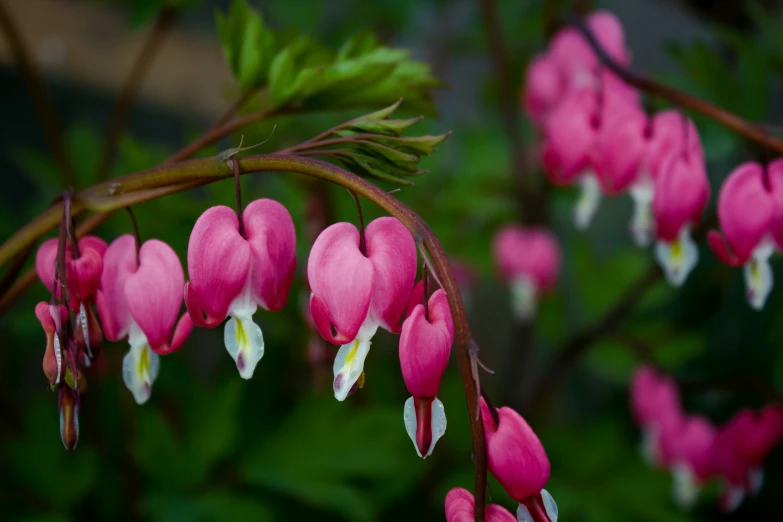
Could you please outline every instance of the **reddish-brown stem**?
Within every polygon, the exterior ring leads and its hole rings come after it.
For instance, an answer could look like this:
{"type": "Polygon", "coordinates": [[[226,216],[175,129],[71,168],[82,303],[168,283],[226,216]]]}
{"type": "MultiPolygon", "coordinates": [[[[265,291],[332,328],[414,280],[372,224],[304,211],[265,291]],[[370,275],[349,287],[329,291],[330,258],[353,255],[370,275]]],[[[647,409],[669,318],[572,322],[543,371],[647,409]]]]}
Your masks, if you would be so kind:
{"type": "Polygon", "coordinates": [[[365,228],[363,214],[360,202],[356,194],[349,190],[349,193],[353,199],[357,209],[358,220],[359,224],[359,248],[361,253],[365,256],[367,256],[366,242],[365,235],[365,228]]]}
{"type": "Polygon", "coordinates": [[[111,164],[115,155],[120,136],[125,125],[126,119],[135,98],[157,53],[177,18],[177,9],[172,7],[168,7],[161,10],[142,47],[121,89],[120,93],[109,120],[98,169],[97,180],[104,180],[109,176],[111,164]]]}
{"type": "Polygon", "coordinates": [[[140,258],[141,240],[138,226],[136,218],[131,206],[128,206],[124,208],[127,212],[132,225],[132,228],[135,246],[136,256],[136,265],[140,267],[140,258]]]}
{"type": "Polygon", "coordinates": [[[635,73],[624,67],[609,56],[581,18],[572,16],[568,18],[568,23],[580,31],[600,60],[602,64],[627,83],[647,93],[665,99],[679,107],[695,111],[704,115],[749,139],[768,146],[777,152],[783,154],[783,141],[768,134],[753,123],[749,122],[730,112],[697,97],[664,84],[659,83],[644,76],[635,73]]]}
{"type": "Polygon", "coordinates": [[[64,143],[62,127],[51,99],[45,87],[42,76],[32,58],[30,53],[17,29],[15,24],[4,4],[0,1],[0,28],[5,34],[16,64],[27,85],[40,119],[43,124],[45,134],[61,174],[64,186],[76,186],[76,177],[71,160],[64,143]]]}
{"type": "Polygon", "coordinates": [[[238,222],[238,229],[240,234],[244,239],[245,235],[245,232],[243,216],[243,211],[241,193],[241,172],[239,164],[236,158],[232,158],[231,160],[235,184],[236,206],[236,210],[238,222]]]}
{"type": "Polygon", "coordinates": [[[423,297],[423,303],[425,315],[425,319],[429,322],[430,321],[428,300],[429,296],[429,279],[428,268],[426,262],[422,261],[422,275],[423,297]]]}

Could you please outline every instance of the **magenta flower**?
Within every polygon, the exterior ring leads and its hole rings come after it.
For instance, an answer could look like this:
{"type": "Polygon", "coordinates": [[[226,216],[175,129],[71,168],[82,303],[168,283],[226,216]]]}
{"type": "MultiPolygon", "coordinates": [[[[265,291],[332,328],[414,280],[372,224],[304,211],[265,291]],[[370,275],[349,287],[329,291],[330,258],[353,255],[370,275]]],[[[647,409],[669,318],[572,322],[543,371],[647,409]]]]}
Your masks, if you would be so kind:
{"type": "Polygon", "coordinates": [[[783,203],[783,160],[779,159],[764,167],[757,163],[751,162],[742,164],[731,173],[722,186],[718,201],[718,215],[721,231],[710,231],[708,238],[711,247],[719,259],[730,266],[743,266],[747,298],[750,305],[757,310],[762,309],[773,285],[773,274],[768,259],[780,245],[781,234],[778,217],[783,209],[778,202],[783,203]]]}
{"type": "Polygon", "coordinates": [[[547,55],[541,55],[532,60],[526,72],[525,87],[522,97],[522,103],[528,115],[539,126],[543,125],[550,113],[556,106],[564,94],[567,87],[564,76],[555,61],[547,55]]]}
{"type": "Polygon", "coordinates": [[[336,223],[324,230],[315,241],[308,260],[307,275],[311,288],[310,309],[319,333],[330,343],[342,345],[335,359],[333,368],[335,376],[333,386],[336,398],[341,401],[345,399],[363,374],[363,365],[371,344],[371,339],[379,327],[398,334],[415,279],[417,259],[415,243],[409,231],[396,218],[382,217],[371,222],[366,228],[363,241],[357,228],[349,223],[336,223]]]}
{"type": "MultiPolygon", "coordinates": [[[[475,504],[474,496],[464,488],[453,488],[447,494],[445,500],[445,513],[447,522],[475,522],[474,514],[475,504]]],[[[516,518],[502,506],[495,504],[489,504],[485,506],[485,522],[517,522],[516,518]]]]}
{"type": "Polygon", "coordinates": [[[671,454],[666,451],[668,447],[665,442],[668,436],[676,431],[680,426],[684,417],[681,405],[679,391],[676,385],[670,378],[659,374],[652,368],[648,366],[642,366],[634,372],[631,382],[630,393],[631,411],[643,434],[641,452],[646,461],[660,467],[668,467],[671,463],[671,454]]]}
{"type": "Polygon", "coordinates": [[[688,122],[687,135],[680,153],[669,155],[661,166],[654,183],[654,194],[652,203],[657,239],[655,255],[671,285],[681,286],[698,261],[698,248],[691,236],[691,229],[699,220],[708,202],[710,195],[710,187],[706,172],[704,154],[695,128],[688,122]]]}
{"type": "Polygon", "coordinates": [[[550,473],[550,465],[545,451],[539,439],[524,419],[513,409],[506,407],[496,409],[497,420],[483,398],[481,398],[481,411],[487,447],[488,469],[513,499],[520,503],[517,515],[518,520],[526,520],[533,522],[557,521],[557,507],[551,495],[544,489],[550,473]]]}
{"type": "Polygon", "coordinates": [[[282,204],[270,199],[259,199],[249,204],[242,213],[243,235],[240,231],[238,215],[227,206],[215,206],[204,212],[195,223],[188,245],[188,270],[190,279],[185,288],[185,302],[191,318],[197,326],[214,328],[230,316],[224,331],[224,342],[227,350],[234,360],[241,378],[250,379],[258,362],[264,354],[264,342],[261,328],[251,320],[258,307],[268,311],[277,311],[285,305],[296,266],[295,248],[296,244],[295,229],[291,216],[282,204]]]}
{"type": "Polygon", "coordinates": [[[149,400],[152,385],[159,371],[159,355],[164,355],[178,350],[190,334],[193,324],[187,313],[177,320],[183,299],[184,276],[180,262],[172,248],[160,240],[147,240],[138,252],[138,261],[135,238],[130,235],[122,235],[108,247],[104,257],[104,269],[101,278],[101,289],[97,295],[97,304],[107,340],[114,341],[127,338],[131,348],[123,360],[123,380],[139,405],[149,400]]]}
{"type": "MultiPolygon", "coordinates": [[[[73,256],[71,244],[66,242],[65,262],[66,266],[65,281],[69,296],[69,306],[76,311],[76,342],[83,353],[84,364],[89,367],[100,351],[103,340],[103,333],[91,306],[98,290],[103,267],[103,257],[108,245],[103,240],[94,236],[86,236],[78,241],[79,256],[73,256]]],[[[35,268],[40,280],[51,292],[54,288],[55,266],[58,244],[58,238],[52,238],[42,243],[36,255],[35,268]]],[[[60,298],[60,289],[55,289],[55,295],[60,298]]]]}
{"type": "Polygon", "coordinates": [[[510,285],[512,300],[512,310],[517,318],[521,320],[530,319],[535,313],[537,302],[543,294],[551,290],[557,280],[561,265],[561,253],[557,238],[545,228],[526,228],[518,226],[506,226],[496,233],[493,243],[494,260],[501,276],[510,285]]]}
{"type": "Polygon", "coordinates": [[[454,336],[451,314],[445,292],[440,288],[429,297],[427,310],[422,304],[417,304],[403,323],[400,337],[399,354],[402,373],[407,388],[412,396],[406,402],[404,408],[404,424],[419,456],[425,458],[431,454],[438,439],[446,432],[446,418],[443,404],[437,397],[440,381],[448,363],[454,336]]]}
{"type": "Polygon", "coordinates": [[[673,492],[676,503],[685,509],[693,506],[700,490],[713,475],[713,446],[717,433],[715,427],[705,418],[699,416],[683,417],[674,429],[668,431],[663,438],[664,452],[667,456],[667,460],[672,471],[674,480],[673,492]]]}

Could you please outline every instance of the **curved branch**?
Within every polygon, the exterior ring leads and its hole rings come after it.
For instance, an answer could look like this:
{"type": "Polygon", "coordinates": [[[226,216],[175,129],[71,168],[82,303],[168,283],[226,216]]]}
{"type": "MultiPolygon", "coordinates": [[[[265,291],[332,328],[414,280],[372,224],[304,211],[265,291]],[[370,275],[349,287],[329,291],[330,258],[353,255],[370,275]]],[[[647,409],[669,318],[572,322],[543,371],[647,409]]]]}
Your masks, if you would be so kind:
{"type": "Polygon", "coordinates": [[[761,127],[715,105],[690,94],[660,83],[626,69],[607,54],[594,35],[581,18],[574,16],[567,17],[568,23],[580,31],[598,57],[601,63],[625,82],[647,93],[663,98],[684,109],[689,109],[704,115],[745,137],[768,147],[783,155],[783,140],[771,136],[761,127]]]}
{"type": "Polygon", "coordinates": [[[46,137],[62,176],[64,186],[75,186],[76,178],[72,162],[63,141],[62,127],[51,99],[45,87],[42,77],[13,21],[4,4],[0,2],[0,28],[5,34],[18,68],[27,85],[40,119],[43,125],[46,137]]]}
{"type": "MultiPolygon", "coordinates": [[[[410,230],[416,242],[421,242],[429,252],[437,275],[447,296],[454,324],[456,352],[466,397],[473,439],[473,454],[476,466],[475,485],[476,521],[483,522],[486,485],[486,450],[482,420],[474,414],[478,409],[478,382],[473,378],[471,347],[475,346],[458,286],[443,248],[429,225],[410,209],[385,191],[364,179],[330,163],[293,155],[270,154],[244,157],[238,160],[243,175],[250,172],[267,171],[290,172],[302,174],[337,184],[373,202],[398,219],[410,230]]],[[[164,193],[179,192],[196,185],[213,182],[234,176],[233,167],[216,156],[156,167],[98,184],[74,194],[72,210],[73,216],[85,211],[106,212],[159,197],[164,193]]],[[[0,248],[0,264],[4,263],[16,253],[30,245],[58,223],[62,210],[61,203],[52,207],[19,231],[0,248]]]]}

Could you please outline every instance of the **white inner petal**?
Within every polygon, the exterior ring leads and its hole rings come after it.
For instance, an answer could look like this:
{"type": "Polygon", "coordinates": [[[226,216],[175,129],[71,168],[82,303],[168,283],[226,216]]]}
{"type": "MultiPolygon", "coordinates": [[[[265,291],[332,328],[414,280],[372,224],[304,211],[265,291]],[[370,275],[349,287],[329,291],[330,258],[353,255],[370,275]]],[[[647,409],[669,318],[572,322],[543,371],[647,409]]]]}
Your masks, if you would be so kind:
{"type": "Polygon", "coordinates": [[[689,509],[695,504],[700,488],[690,467],[685,463],[678,463],[673,467],[672,474],[673,479],[672,490],[674,500],[677,505],[684,509],[689,509]]]}
{"type": "Polygon", "coordinates": [[[262,332],[259,326],[253,322],[251,315],[233,316],[226,322],[224,329],[224,343],[227,350],[235,362],[240,375],[244,379],[251,379],[256,366],[264,354],[264,341],[262,332]]]}
{"type": "Polygon", "coordinates": [[[548,516],[549,516],[550,522],[557,522],[558,516],[558,508],[556,503],[554,499],[550,493],[546,489],[542,489],[541,494],[545,509],[548,516]]]}
{"type": "Polygon", "coordinates": [[[576,228],[580,230],[586,229],[591,223],[596,213],[602,198],[602,192],[596,177],[592,171],[588,170],[579,177],[580,194],[574,209],[574,220],[576,228]]]}
{"type": "Polygon", "coordinates": [[[151,388],[159,372],[160,356],[152,351],[145,336],[134,322],[130,328],[129,339],[130,349],[123,359],[123,379],[126,386],[131,392],[138,405],[144,404],[149,398],[151,394],[151,388]]]}
{"type": "Polygon", "coordinates": [[[633,239],[637,246],[641,247],[645,247],[651,244],[654,234],[654,222],[651,207],[654,191],[652,183],[647,179],[634,184],[629,188],[629,194],[632,199],[634,204],[630,230],[633,239]]]}
{"type": "Polygon", "coordinates": [[[730,484],[726,484],[721,505],[726,512],[732,512],[738,508],[745,498],[745,492],[744,488],[738,486],[734,486],[730,484]]]}
{"type": "Polygon", "coordinates": [[[663,269],[667,279],[671,285],[677,287],[682,285],[698,262],[698,247],[691,237],[690,230],[690,226],[686,225],[681,229],[677,238],[671,242],[660,241],[656,242],[655,256],[658,262],[663,269]]]}
{"type": "Polygon", "coordinates": [[[77,320],[82,332],[86,352],[86,356],[84,359],[85,366],[90,367],[93,355],[90,345],[88,322],[84,303],[80,303],[79,313],[77,320]]]}
{"type": "Polygon", "coordinates": [[[344,401],[353,387],[363,373],[364,362],[371,346],[371,340],[377,330],[378,325],[374,323],[362,325],[355,340],[341,346],[336,356],[333,366],[334,379],[333,386],[335,397],[338,401],[344,401]]]}
{"type": "Polygon", "coordinates": [[[763,486],[764,480],[764,472],[763,468],[759,467],[760,468],[750,469],[748,476],[748,481],[750,492],[755,495],[760,492],[763,486]]]}
{"type": "Polygon", "coordinates": [[[518,522],[535,522],[527,507],[523,504],[520,503],[518,507],[516,515],[518,522]]]}
{"type": "Polygon", "coordinates": [[[417,422],[414,403],[414,399],[411,395],[406,401],[404,405],[404,414],[403,418],[406,431],[413,443],[416,452],[419,457],[422,456],[418,448],[416,441],[417,422]]]}
{"type": "Polygon", "coordinates": [[[511,281],[510,289],[511,297],[511,306],[514,317],[521,321],[526,321],[532,319],[536,313],[537,305],[537,294],[536,287],[532,279],[524,275],[517,277],[511,281]]]}
{"type": "Polygon", "coordinates": [[[51,305],[49,307],[50,314],[55,324],[55,332],[53,340],[53,346],[55,358],[57,366],[57,377],[54,384],[59,384],[62,372],[62,350],[59,333],[61,330],[61,324],[58,310],[55,306],[51,305]]]}
{"type": "Polygon", "coordinates": [[[753,252],[750,258],[743,268],[744,277],[746,285],[746,297],[751,307],[757,310],[762,309],[773,287],[774,281],[773,271],[770,265],[769,260],[775,249],[774,244],[771,240],[765,238],[756,248],[753,252]]]}
{"type": "Polygon", "coordinates": [[[642,430],[642,439],[640,445],[640,452],[644,460],[651,465],[657,465],[658,459],[657,444],[656,446],[657,438],[656,429],[651,425],[642,430]]]}
{"type": "Polygon", "coordinates": [[[431,430],[432,440],[426,456],[431,455],[437,442],[445,433],[447,425],[447,422],[444,405],[439,399],[435,398],[432,403],[431,408],[431,430]]]}

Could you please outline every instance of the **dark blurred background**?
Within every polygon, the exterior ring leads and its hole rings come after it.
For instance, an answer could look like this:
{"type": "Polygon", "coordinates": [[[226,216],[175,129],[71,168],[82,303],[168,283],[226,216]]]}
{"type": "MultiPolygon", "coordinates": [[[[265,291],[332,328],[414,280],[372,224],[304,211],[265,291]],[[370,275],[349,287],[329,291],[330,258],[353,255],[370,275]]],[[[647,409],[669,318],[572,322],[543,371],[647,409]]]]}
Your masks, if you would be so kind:
{"type": "MultiPolygon", "coordinates": [[[[685,408],[722,423],[740,407],[758,407],[783,386],[783,292],[775,289],[763,312],[754,312],[744,303],[741,273],[721,265],[703,244],[700,263],[683,288],[674,291],[660,279],[627,309],[619,327],[568,358],[558,352],[573,335],[594,324],[651,265],[652,253],[635,248],[625,232],[631,206],[627,197],[606,201],[589,233],[577,233],[570,224],[571,190],[551,191],[546,202],[549,223],[563,243],[564,266],[557,292],[544,302],[532,335],[513,324],[506,291],[493,272],[490,245],[496,228],[519,220],[508,142],[503,132],[497,80],[487,50],[485,29],[475,0],[252,0],[271,28],[303,31],[335,48],[359,30],[372,30],[383,42],[411,49],[446,85],[435,94],[436,114],[418,125],[418,132],[454,133],[424,165],[432,172],[396,195],[430,223],[450,254],[473,267],[475,278],[464,292],[483,363],[497,372],[482,379],[497,403],[519,408],[540,436],[553,463],[549,487],[566,522],[741,520],[781,520],[783,450],[777,450],[767,462],[765,489],[729,516],[716,510],[714,486],[691,512],[680,511],[671,500],[669,474],[648,468],[639,455],[639,435],[627,411],[628,375],[644,359],[652,359],[684,383],[685,408]],[[545,395],[532,396],[533,383],[562,359],[545,395]]],[[[0,321],[0,519],[32,521],[111,520],[208,521],[237,520],[443,520],[443,496],[451,487],[473,485],[469,425],[458,372],[453,359],[439,393],[448,413],[449,428],[430,459],[419,460],[403,428],[402,409],[407,393],[400,375],[395,336],[379,332],[367,361],[367,386],[342,404],[330,395],[332,349],[324,356],[312,350],[299,306],[307,298],[299,277],[283,312],[256,314],[266,339],[266,354],[250,382],[241,381],[222,344],[222,330],[196,330],[182,351],[163,359],[151,401],[138,408],[121,382],[120,364],[128,345],[107,345],[104,363],[88,374],[91,389],[81,409],[81,438],[76,452],[67,453],[60,442],[56,401],[40,369],[45,337],[33,314],[34,303],[49,297],[39,282],[0,321]]],[[[783,70],[783,19],[779,1],[701,0],[613,0],[594,3],[615,13],[624,25],[635,68],[717,103],[750,120],[774,125],[781,121],[780,87],[783,70]]],[[[40,66],[64,124],[82,188],[93,182],[108,116],[154,16],[146,1],[2,0],[40,66]]],[[[237,97],[238,90],[223,57],[214,26],[214,10],[227,10],[229,2],[204,0],[181,10],[134,102],[112,171],[114,176],[153,166],[203,131],[237,97]]],[[[4,38],[0,38],[0,130],[0,239],[4,239],[45,208],[62,187],[31,100],[4,38]]],[[[184,259],[190,228],[205,207],[232,203],[233,183],[226,181],[136,207],[142,238],[158,237],[170,243],[184,259]]],[[[526,61],[545,46],[545,0],[497,0],[518,93],[526,61]]],[[[299,271],[303,273],[311,241],[306,224],[314,187],[295,175],[263,174],[244,181],[245,200],[269,196],[286,204],[297,223],[299,271]]],[[[695,116],[706,149],[714,195],[734,164],[764,155],[764,151],[711,122],[695,116]]],[[[246,143],[262,142],[279,124],[264,152],[301,141],[352,116],[353,112],[279,118],[242,130],[246,143]]],[[[318,185],[333,220],[355,220],[355,209],[346,191],[318,185]]],[[[126,216],[118,213],[98,230],[108,240],[131,230],[126,216]]],[[[512,508],[513,502],[491,481],[491,499],[512,508]]],[[[239,134],[204,153],[209,154],[237,145],[239,134]]],[[[533,131],[526,125],[526,143],[532,158],[533,131]]],[[[552,3],[561,13],[570,7],[566,1],[552,3]]],[[[783,281],[779,259],[772,264],[783,281]]],[[[542,177],[533,164],[528,175],[542,177]]],[[[381,214],[366,203],[370,216],[381,214]]]]}

